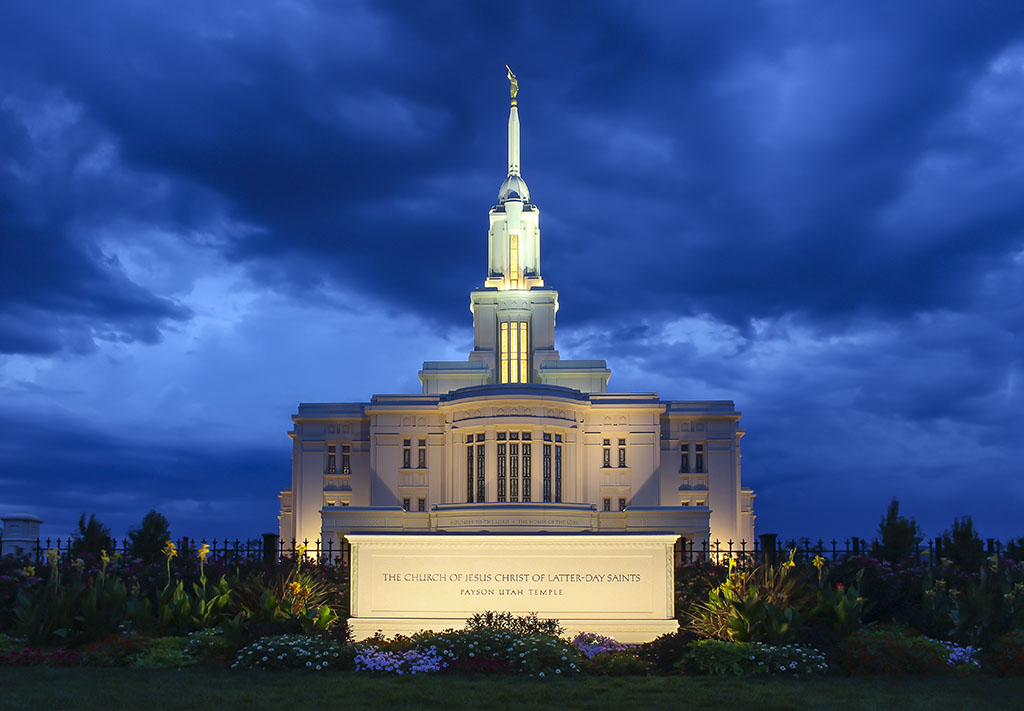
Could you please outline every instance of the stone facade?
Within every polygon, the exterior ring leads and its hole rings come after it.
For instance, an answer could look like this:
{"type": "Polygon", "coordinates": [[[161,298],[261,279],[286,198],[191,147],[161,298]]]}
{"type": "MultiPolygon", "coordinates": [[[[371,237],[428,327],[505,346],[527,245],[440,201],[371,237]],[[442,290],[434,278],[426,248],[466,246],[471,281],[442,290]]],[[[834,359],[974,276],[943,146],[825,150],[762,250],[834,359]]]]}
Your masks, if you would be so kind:
{"type": "Polygon", "coordinates": [[[693,541],[753,542],[753,493],[740,485],[740,415],[731,401],[664,401],[656,393],[608,393],[610,371],[604,361],[563,361],[554,346],[558,293],[545,285],[540,273],[540,214],[519,171],[519,116],[513,99],[509,121],[509,170],[489,215],[488,270],[483,286],[471,292],[475,347],[465,362],[426,361],[419,373],[423,394],[373,396],[369,402],[300,404],[293,420],[292,488],[281,492],[280,534],[285,541],[339,541],[348,533],[448,532],[675,533],[693,541]]]}

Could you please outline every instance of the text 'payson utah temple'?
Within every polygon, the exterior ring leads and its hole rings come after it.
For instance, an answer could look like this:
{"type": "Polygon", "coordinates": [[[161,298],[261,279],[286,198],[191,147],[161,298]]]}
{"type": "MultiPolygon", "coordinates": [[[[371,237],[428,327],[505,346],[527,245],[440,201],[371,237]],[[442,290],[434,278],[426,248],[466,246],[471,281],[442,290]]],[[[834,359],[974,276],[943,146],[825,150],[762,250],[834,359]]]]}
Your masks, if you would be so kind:
{"type": "Polygon", "coordinates": [[[753,491],[741,487],[739,414],[731,401],[665,400],[650,392],[608,392],[610,371],[603,360],[562,360],[554,344],[559,292],[546,285],[541,270],[540,212],[521,173],[517,78],[510,71],[511,103],[508,124],[508,170],[489,215],[487,270],[482,285],[470,292],[475,344],[466,361],[426,361],[419,374],[423,394],[375,395],[364,403],[303,403],[293,417],[292,488],[281,492],[280,534],[284,541],[320,540],[338,545],[346,534],[356,532],[428,533],[432,532],[677,533],[692,542],[753,542],[753,491]]]}

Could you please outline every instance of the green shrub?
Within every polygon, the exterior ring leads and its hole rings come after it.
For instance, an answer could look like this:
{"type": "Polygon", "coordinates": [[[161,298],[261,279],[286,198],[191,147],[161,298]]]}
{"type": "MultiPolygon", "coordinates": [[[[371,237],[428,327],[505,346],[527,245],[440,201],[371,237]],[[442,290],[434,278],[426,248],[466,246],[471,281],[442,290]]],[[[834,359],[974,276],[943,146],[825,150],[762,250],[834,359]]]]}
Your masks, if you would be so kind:
{"type": "Polygon", "coordinates": [[[369,645],[395,652],[434,649],[447,664],[457,670],[482,671],[505,669],[515,673],[522,673],[540,677],[579,674],[583,656],[577,647],[556,636],[542,633],[525,634],[502,629],[480,627],[466,630],[449,630],[439,633],[419,633],[411,637],[398,637],[392,640],[381,638],[371,639],[359,646],[369,645]]]}
{"type": "Polygon", "coordinates": [[[200,659],[183,653],[190,638],[183,636],[163,637],[150,640],[140,652],[128,658],[126,666],[138,668],[178,668],[198,664],[200,659]]]}
{"type": "Polygon", "coordinates": [[[641,645],[636,649],[637,656],[651,664],[653,668],[662,673],[673,673],[677,669],[677,665],[687,652],[691,643],[701,639],[695,631],[688,629],[681,629],[674,633],[662,635],[651,641],[641,645]]]}
{"type": "Polygon", "coordinates": [[[646,675],[650,672],[652,665],[648,662],[638,657],[635,652],[631,651],[616,651],[602,652],[582,661],[582,671],[589,675],[616,676],[646,675]]]}
{"type": "Polygon", "coordinates": [[[803,577],[791,572],[795,565],[791,551],[790,560],[777,566],[764,565],[745,571],[731,558],[726,581],[709,593],[708,599],[693,606],[687,626],[704,637],[739,642],[762,641],[777,643],[792,640],[814,608],[811,589],[803,577]]]}
{"type": "Polygon", "coordinates": [[[194,659],[196,663],[203,663],[226,667],[235,657],[235,648],[221,631],[216,629],[205,629],[188,634],[182,652],[184,656],[194,659]]]}
{"type": "Polygon", "coordinates": [[[745,673],[748,668],[747,644],[730,642],[719,640],[702,640],[692,643],[678,665],[688,674],[723,676],[741,675],[745,673]]]}
{"type": "Polygon", "coordinates": [[[836,667],[849,674],[891,675],[900,674],[943,674],[951,670],[947,663],[949,653],[947,648],[940,643],[906,629],[895,627],[886,627],[858,632],[841,641],[836,650],[836,667]]]}
{"type": "Polygon", "coordinates": [[[794,677],[825,673],[829,668],[825,655],[815,648],[798,645],[787,645],[777,646],[758,643],[751,643],[748,647],[749,659],[751,666],[751,673],[771,675],[790,675],[794,677]]]}
{"type": "Polygon", "coordinates": [[[355,653],[353,649],[330,640],[300,635],[282,635],[262,638],[239,650],[232,668],[251,669],[308,669],[316,671],[338,670],[350,667],[355,653]]]}
{"type": "Polygon", "coordinates": [[[984,657],[984,668],[987,672],[1008,676],[1017,676],[1024,675],[1024,630],[1014,630],[1000,636],[991,644],[984,657]]]}
{"type": "Polygon", "coordinates": [[[499,613],[490,611],[486,611],[474,615],[467,620],[465,626],[465,630],[505,630],[522,635],[533,634],[543,634],[555,636],[561,636],[565,631],[557,619],[545,619],[539,618],[536,612],[518,616],[508,612],[499,613]]]}
{"type": "Polygon", "coordinates": [[[813,648],[796,645],[770,645],[762,643],[735,643],[718,640],[702,640],[693,643],[680,664],[686,673],[716,675],[783,675],[796,677],[824,673],[829,668],[824,654],[813,648]]]}
{"type": "Polygon", "coordinates": [[[0,653],[18,650],[24,648],[24,644],[5,634],[0,633],[0,653]]]}

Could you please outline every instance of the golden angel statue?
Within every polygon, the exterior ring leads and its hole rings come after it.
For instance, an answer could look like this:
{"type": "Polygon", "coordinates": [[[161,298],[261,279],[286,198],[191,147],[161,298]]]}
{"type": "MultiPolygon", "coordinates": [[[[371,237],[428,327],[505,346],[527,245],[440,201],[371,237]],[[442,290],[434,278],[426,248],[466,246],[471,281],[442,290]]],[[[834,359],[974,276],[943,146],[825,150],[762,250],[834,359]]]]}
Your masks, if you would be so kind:
{"type": "Polygon", "coordinates": [[[518,84],[516,75],[512,71],[506,63],[506,68],[508,71],[508,78],[510,82],[510,91],[511,99],[515,101],[518,91],[518,84]]]}

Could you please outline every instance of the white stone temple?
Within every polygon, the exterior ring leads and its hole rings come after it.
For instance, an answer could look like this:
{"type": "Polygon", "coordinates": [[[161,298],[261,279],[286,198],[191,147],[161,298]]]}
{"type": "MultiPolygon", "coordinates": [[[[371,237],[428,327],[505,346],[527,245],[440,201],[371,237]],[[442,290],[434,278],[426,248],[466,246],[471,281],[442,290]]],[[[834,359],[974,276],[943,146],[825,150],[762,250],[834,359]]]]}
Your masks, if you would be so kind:
{"type": "Polygon", "coordinates": [[[475,344],[466,361],[426,361],[419,373],[423,393],[373,395],[368,403],[301,403],[293,417],[292,487],[281,492],[280,532],[283,542],[330,541],[336,548],[348,533],[675,533],[694,543],[753,544],[753,491],[741,487],[740,416],[732,401],[663,400],[654,392],[608,392],[610,370],[603,360],[562,360],[554,344],[559,292],[545,284],[541,269],[540,213],[521,174],[517,84],[512,73],[512,96],[508,125],[508,169],[489,214],[487,269],[482,285],[470,292],[475,344]]]}

